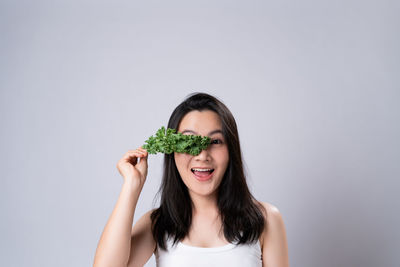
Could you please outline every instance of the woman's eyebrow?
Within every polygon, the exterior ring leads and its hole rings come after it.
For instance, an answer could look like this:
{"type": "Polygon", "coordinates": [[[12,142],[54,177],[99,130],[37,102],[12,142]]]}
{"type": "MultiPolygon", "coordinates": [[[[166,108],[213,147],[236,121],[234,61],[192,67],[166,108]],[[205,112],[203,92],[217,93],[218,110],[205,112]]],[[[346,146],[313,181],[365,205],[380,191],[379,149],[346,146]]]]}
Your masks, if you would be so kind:
{"type": "Polygon", "coordinates": [[[185,130],[181,132],[182,134],[186,133],[190,133],[196,135],[197,133],[191,130],[185,130]]]}
{"type": "MultiPolygon", "coordinates": [[[[194,131],[192,130],[185,129],[185,130],[181,132],[182,134],[186,133],[190,133],[196,135],[198,134],[194,131]]],[[[215,134],[220,133],[222,134],[222,130],[218,130],[220,129],[212,131],[208,134],[210,136],[215,134]]]]}
{"type": "Polygon", "coordinates": [[[218,130],[220,129],[212,131],[208,134],[210,136],[215,134],[220,133],[222,134],[222,130],[218,130]]]}

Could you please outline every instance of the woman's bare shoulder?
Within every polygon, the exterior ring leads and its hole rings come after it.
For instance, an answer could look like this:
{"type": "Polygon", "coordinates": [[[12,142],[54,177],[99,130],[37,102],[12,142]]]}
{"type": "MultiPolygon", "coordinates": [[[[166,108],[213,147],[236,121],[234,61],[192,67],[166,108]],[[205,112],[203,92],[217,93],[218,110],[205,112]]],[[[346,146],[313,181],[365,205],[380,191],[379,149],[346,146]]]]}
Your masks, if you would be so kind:
{"type": "Polygon", "coordinates": [[[152,225],[151,214],[153,213],[154,209],[151,209],[143,214],[137,221],[132,228],[132,237],[136,236],[140,236],[144,234],[145,234],[148,236],[150,236],[151,232],[151,223],[152,225]]]}
{"type": "Polygon", "coordinates": [[[127,267],[143,266],[149,259],[154,252],[156,248],[156,243],[153,237],[151,227],[151,214],[154,210],[149,210],[141,216],[132,228],[131,237],[131,251],[127,267]]]}
{"type": "Polygon", "coordinates": [[[257,204],[263,208],[263,213],[266,220],[268,216],[274,216],[272,217],[281,216],[279,209],[274,205],[270,203],[266,202],[262,202],[257,200],[255,200],[256,204],[257,204]]]}
{"type": "Polygon", "coordinates": [[[150,222],[151,222],[151,215],[156,209],[154,208],[152,209],[151,209],[144,213],[140,218],[140,220],[143,220],[147,222],[147,223],[150,222]]]}
{"type": "Polygon", "coordinates": [[[261,202],[261,203],[265,208],[268,211],[266,212],[272,215],[270,216],[279,216],[280,214],[280,212],[278,208],[274,205],[270,203],[266,202],[261,202]]]}
{"type": "Polygon", "coordinates": [[[288,257],[288,250],[285,227],[282,215],[279,209],[275,205],[265,202],[260,202],[267,211],[266,218],[266,222],[264,230],[261,238],[260,239],[262,246],[263,264],[270,266],[289,266],[288,257]]]}
{"type": "Polygon", "coordinates": [[[262,211],[265,221],[264,230],[261,236],[260,237],[260,241],[263,246],[264,244],[265,239],[268,234],[268,233],[273,232],[280,228],[284,227],[284,224],[281,212],[280,211],[276,206],[270,203],[266,202],[257,201],[257,202],[261,207],[262,205],[263,211],[262,211]]]}
{"type": "Polygon", "coordinates": [[[278,207],[270,203],[266,202],[261,202],[267,213],[266,215],[266,219],[267,223],[266,226],[273,229],[279,228],[284,226],[283,218],[281,212],[278,208],[278,207]]]}

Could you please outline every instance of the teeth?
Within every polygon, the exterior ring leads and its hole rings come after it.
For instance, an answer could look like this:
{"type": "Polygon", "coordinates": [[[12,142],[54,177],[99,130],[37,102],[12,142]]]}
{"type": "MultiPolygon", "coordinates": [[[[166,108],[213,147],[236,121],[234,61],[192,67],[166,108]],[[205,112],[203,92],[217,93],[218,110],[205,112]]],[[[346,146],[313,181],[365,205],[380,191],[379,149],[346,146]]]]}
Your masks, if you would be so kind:
{"type": "Polygon", "coordinates": [[[192,170],[194,171],[207,172],[214,170],[212,169],[197,169],[193,168],[192,170]]]}

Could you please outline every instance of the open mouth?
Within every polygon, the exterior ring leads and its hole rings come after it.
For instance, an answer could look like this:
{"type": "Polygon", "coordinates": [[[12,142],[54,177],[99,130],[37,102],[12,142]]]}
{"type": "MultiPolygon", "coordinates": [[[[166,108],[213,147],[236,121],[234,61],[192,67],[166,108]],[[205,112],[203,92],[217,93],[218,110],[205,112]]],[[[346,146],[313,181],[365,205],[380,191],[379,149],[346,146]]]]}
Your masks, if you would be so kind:
{"type": "Polygon", "coordinates": [[[192,173],[193,173],[197,176],[202,177],[206,177],[210,175],[214,170],[215,169],[203,169],[195,168],[191,168],[192,173]]]}

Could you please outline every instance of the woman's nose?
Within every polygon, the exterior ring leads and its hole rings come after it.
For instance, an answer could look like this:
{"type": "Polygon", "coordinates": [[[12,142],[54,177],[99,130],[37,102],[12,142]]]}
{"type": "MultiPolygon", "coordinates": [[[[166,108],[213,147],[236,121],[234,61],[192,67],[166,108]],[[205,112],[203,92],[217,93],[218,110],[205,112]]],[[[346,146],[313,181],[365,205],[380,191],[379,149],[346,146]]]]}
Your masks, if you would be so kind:
{"type": "Polygon", "coordinates": [[[205,149],[201,151],[200,154],[199,154],[196,156],[195,157],[196,160],[203,161],[209,160],[210,156],[209,154],[209,150],[207,149],[205,149]]]}

